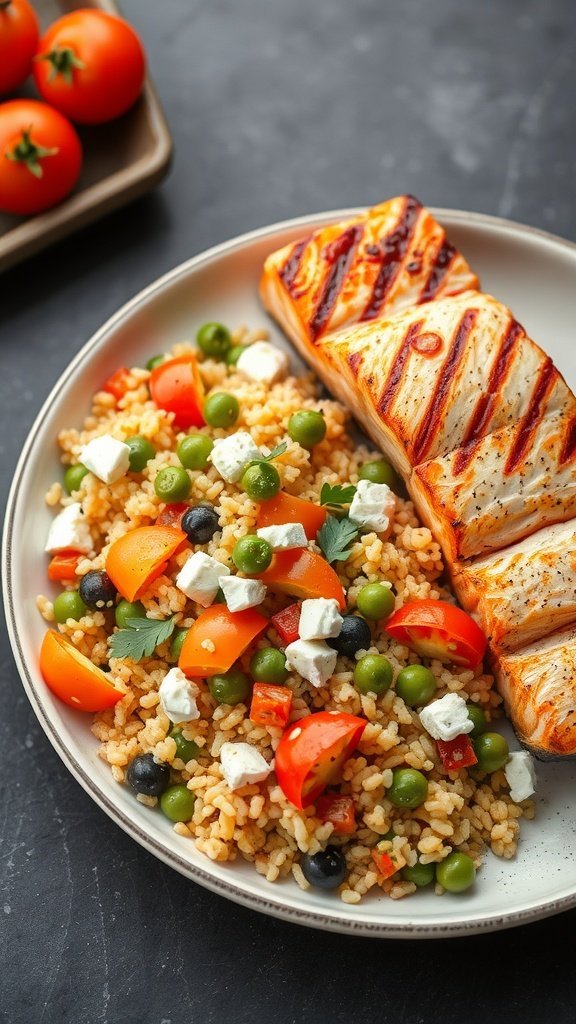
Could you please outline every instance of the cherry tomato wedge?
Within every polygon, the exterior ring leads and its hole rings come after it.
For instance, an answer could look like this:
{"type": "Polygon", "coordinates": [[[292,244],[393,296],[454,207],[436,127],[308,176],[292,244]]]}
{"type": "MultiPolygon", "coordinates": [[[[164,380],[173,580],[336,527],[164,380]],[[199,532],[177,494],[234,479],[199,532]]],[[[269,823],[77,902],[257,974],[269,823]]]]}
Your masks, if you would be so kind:
{"type": "Polygon", "coordinates": [[[298,522],[303,525],[307,538],[314,540],[327,517],[327,509],[307,500],[280,491],[276,496],[261,503],[257,519],[257,528],[275,525],[283,525],[287,523],[298,522]]]}
{"type": "Polygon", "coordinates": [[[280,740],[275,757],[275,769],[279,785],[287,798],[297,807],[302,809],[312,804],[328,785],[336,780],[341,767],[357,746],[367,723],[365,719],[335,711],[325,711],[312,714],[290,725],[280,740]]]}
{"type": "Polygon", "coordinates": [[[301,606],[297,603],[289,606],[272,616],[271,621],[281,639],[286,646],[295,641],[299,638],[299,624],[301,612],[301,606]]]}
{"type": "Polygon", "coordinates": [[[197,361],[195,355],[187,355],[168,360],[153,369],[150,377],[149,384],[152,399],[158,407],[174,414],[174,422],[177,427],[187,429],[192,426],[201,427],[205,422],[202,411],[204,402],[204,390],[198,369],[197,361]]]}
{"type": "Polygon", "coordinates": [[[406,604],[389,618],[385,625],[386,632],[395,639],[409,647],[421,656],[457,664],[474,670],[482,661],[486,648],[487,640],[477,624],[467,613],[449,603],[437,600],[427,599],[406,604]]]}
{"type": "Polygon", "coordinates": [[[48,579],[52,581],[66,581],[73,580],[75,576],[75,571],[81,557],[77,551],[69,550],[64,550],[54,555],[48,566],[48,579]]]}
{"type": "Polygon", "coordinates": [[[293,697],[292,691],[287,687],[257,682],[253,686],[252,698],[249,717],[252,722],[259,725],[283,728],[287,725],[290,715],[293,697]]]}
{"type": "Polygon", "coordinates": [[[260,577],[265,584],[275,590],[302,598],[332,598],[337,600],[341,609],[345,608],[345,600],[343,588],[336,573],[323,557],[305,548],[277,552],[269,568],[260,577]]]}
{"type": "Polygon", "coordinates": [[[118,400],[124,397],[130,386],[131,370],[125,367],[121,367],[112,374],[103,385],[102,390],[111,394],[118,400]]]}
{"type": "Polygon", "coordinates": [[[40,670],[49,689],[65,703],[78,710],[93,712],[104,710],[113,706],[124,694],[112,685],[108,676],[75,648],[64,635],[50,629],[44,636],[40,654],[40,670]]]}
{"type": "Polygon", "coordinates": [[[457,771],[463,768],[475,765],[478,761],[470,738],[467,734],[463,734],[450,741],[437,740],[437,745],[438,751],[442,761],[443,767],[448,771],[457,771]]]}
{"type": "Polygon", "coordinates": [[[163,571],[171,557],[186,543],[187,537],[181,530],[168,526],[150,526],[138,528],[127,533],[112,543],[107,555],[105,568],[116,588],[125,600],[134,602],[163,571]]]}
{"type": "Polygon", "coordinates": [[[352,798],[338,793],[330,793],[320,796],[316,802],[316,813],[323,822],[330,822],[334,828],[334,834],[352,834],[356,827],[354,802],[352,798]]]}
{"type": "Polygon", "coordinates": [[[207,608],[190,627],[183,643],[178,665],[185,674],[202,678],[228,671],[254,640],[268,625],[268,620],[253,608],[237,612],[230,612],[226,606],[218,604],[207,608]]]}
{"type": "Polygon", "coordinates": [[[167,504],[156,519],[156,526],[168,526],[179,527],[183,515],[190,507],[188,503],[184,502],[172,503],[167,504]]]}

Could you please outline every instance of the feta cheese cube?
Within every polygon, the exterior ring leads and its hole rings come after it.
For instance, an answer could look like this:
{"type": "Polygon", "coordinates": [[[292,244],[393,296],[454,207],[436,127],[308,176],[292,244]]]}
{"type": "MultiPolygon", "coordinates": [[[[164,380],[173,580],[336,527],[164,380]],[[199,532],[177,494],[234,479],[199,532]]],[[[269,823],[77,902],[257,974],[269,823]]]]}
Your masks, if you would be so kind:
{"type": "Polygon", "coordinates": [[[220,749],[220,760],[224,778],[230,790],[236,790],[245,785],[260,782],[267,778],[273,768],[265,759],[257,748],[246,742],[225,742],[220,749]]]}
{"type": "Polygon", "coordinates": [[[237,576],[229,576],[220,580],[220,586],[223,592],[227,606],[231,612],[244,610],[261,604],[265,597],[267,590],[266,585],[259,580],[241,578],[237,576]]]}
{"type": "Polygon", "coordinates": [[[107,433],[90,441],[81,451],[79,461],[98,478],[107,484],[113,484],[128,472],[129,466],[130,447],[107,433]]]}
{"type": "Polygon", "coordinates": [[[266,341],[258,341],[246,347],[240,356],[236,365],[238,370],[246,376],[249,380],[270,385],[284,378],[289,370],[289,360],[285,352],[266,341]]]}
{"type": "Polygon", "coordinates": [[[510,788],[511,799],[518,803],[525,800],[535,792],[536,776],[533,758],[527,751],[512,752],[504,769],[504,773],[510,788]]]}
{"type": "Polygon", "coordinates": [[[299,639],[285,647],[286,666],[295,670],[315,687],[319,688],[325,684],[332,675],[336,666],[337,652],[320,639],[315,641],[299,639]]]}
{"type": "Polygon", "coordinates": [[[420,711],[420,720],[423,726],[433,739],[449,741],[462,734],[470,733],[473,729],[474,725],[468,714],[466,702],[462,697],[455,693],[450,692],[440,699],[434,701],[420,711]]]}
{"type": "Polygon", "coordinates": [[[212,557],[203,552],[195,552],[187,561],[180,571],[176,579],[176,586],[188,597],[204,607],[210,606],[213,602],[223,578],[230,575],[230,569],[212,557]]]}
{"type": "Polygon", "coordinates": [[[392,522],[396,505],[395,495],[387,484],[379,484],[366,480],[359,480],[356,486],[356,491],[349,510],[349,519],[361,528],[379,533],[386,531],[392,522]]]}
{"type": "Polygon", "coordinates": [[[198,686],[189,680],[178,667],[174,667],[165,676],[159,688],[160,705],[171,722],[175,724],[194,720],[200,717],[200,712],[197,706],[196,699],[200,692],[198,686]]]}
{"type": "Polygon", "coordinates": [[[267,541],[274,551],[288,550],[307,546],[308,540],[303,526],[299,523],[287,523],[280,525],[274,525],[257,529],[257,536],[267,541]]]}
{"type": "Polygon", "coordinates": [[[230,483],[234,483],[238,481],[247,465],[252,461],[261,458],[261,453],[249,433],[245,431],[237,431],[236,433],[224,438],[216,439],[210,457],[211,461],[224,480],[230,483]]]}
{"type": "Polygon", "coordinates": [[[302,640],[317,640],[336,637],[341,633],[343,618],[339,611],[339,605],[337,599],[329,599],[320,598],[316,599],[307,599],[302,602],[299,624],[299,635],[302,640]]]}
{"type": "Polygon", "coordinates": [[[92,552],[93,544],[89,528],[80,503],[73,502],[62,510],[51,523],[44,551],[51,554],[68,549],[84,553],[92,552]]]}

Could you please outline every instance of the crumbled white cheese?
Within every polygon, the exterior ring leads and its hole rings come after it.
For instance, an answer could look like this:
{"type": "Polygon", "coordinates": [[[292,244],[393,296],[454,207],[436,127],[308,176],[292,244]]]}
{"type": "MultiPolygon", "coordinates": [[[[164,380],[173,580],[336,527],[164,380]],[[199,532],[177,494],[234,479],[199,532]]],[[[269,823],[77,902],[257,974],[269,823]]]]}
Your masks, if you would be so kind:
{"type": "Polygon", "coordinates": [[[230,575],[230,569],[212,557],[203,552],[195,552],[187,561],[180,571],[176,579],[176,586],[188,597],[204,607],[210,606],[213,602],[223,578],[230,575]]]}
{"type": "Polygon", "coordinates": [[[387,484],[380,484],[365,480],[359,480],[356,486],[356,491],[349,510],[349,519],[361,528],[379,533],[385,532],[389,527],[393,519],[396,505],[396,501],[394,493],[387,484]]]}
{"type": "Polygon", "coordinates": [[[68,549],[84,553],[90,552],[94,548],[89,528],[80,503],[73,502],[62,510],[51,523],[44,551],[51,554],[68,549]]]}
{"type": "Polygon", "coordinates": [[[245,785],[260,782],[267,778],[273,767],[268,763],[257,748],[246,742],[225,742],[220,749],[220,760],[224,778],[230,790],[236,790],[245,785]]]}
{"type": "Polygon", "coordinates": [[[536,776],[533,758],[527,751],[520,751],[509,754],[509,759],[504,768],[504,773],[510,788],[511,799],[518,803],[529,798],[535,792],[536,776]]]}
{"type": "Polygon", "coordinates": [[[162,681],[159,688],[160,705],[171,722],[175,724],[194,720],[200,717],[200,712],[197,706],[196,699],[200,692],[198,686],[189,680],[179,668],[174,667],[166,675],[162,681]]]}
{"type": "Polygon", "coordinates": [[[216,439],[210,457],[213,464],[222,477],[229,483],[234,483],[238,481],[247,465],[251,462],[261,458],[261,452],[247,431],[238,431],[224,438],[216,439]]]}
{"type": "Polygon", "coordinates": [[[266,341],[257,341],[246,347],[238,359],[236,366],[239,371],[252,381],[264,383],[270,385],[284,378],[289,370],[289,361],[285,352],[266,341]]]}
{"type": "Polygon", "coordinates": [[[107,484],[113,484],[128,472],[129,466],[130,447],[107,433],[91,440],[81,451],[79,461],[100,480],[107,484]]]}
{"type": "Polygon", "coordinates": [[[314,687],[318,688],[324,685],[332,675],[336,666],[337,652],[320,639],[315,641],[299,639],[285,647],[286,667],[295,669],[300,675],[311,683],[314,687]]]}
{"type": "Polygon", "coordinates": [[[316,598],[318,599],[307,599],[302,602],[299,624],[299,635],[302,640],[318,640],[337,637],[341,633],[343,618],[339,611],[339,602],[335,599],[316,598]]]}
{"type": "Polygon", "coordinates": [[[285,524],[268,526],[257,529],[257,536],[267,541],[274,551],[289,550],[307,546],[308,540],[303,526],[299,523],[287,523],[285,524]]]}
{"type": "Polygon", "coordinates": [[[252,579],[246,579],[235,576],[229,576],[220,580],[220,585],[226,601],[227,606],[231,612],[240,611],[260,605],[265,598],[267,589],[263,581],[252,579]]]}
{"type": "Polygon", "coordinates": [[[443,697],[434,701],[420,711],[420,720],[422,725],[430,735],[437,740],[450,741],[462,734],[470,733],[474,729],[474,724],[469,716],[465,700],[457,694],[450,692],[443,697]]]}

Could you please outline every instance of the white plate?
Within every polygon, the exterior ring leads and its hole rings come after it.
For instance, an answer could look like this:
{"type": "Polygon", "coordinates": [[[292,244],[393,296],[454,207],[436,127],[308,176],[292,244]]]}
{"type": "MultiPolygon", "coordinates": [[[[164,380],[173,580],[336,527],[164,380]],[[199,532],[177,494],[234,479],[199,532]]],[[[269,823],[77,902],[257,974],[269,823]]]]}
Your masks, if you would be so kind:
{"type": "MultiPolygon", "coordinates": [[[[44,731],[67,767],[103,810],[139,843],[178,871],[214,891],[247,906],[295,922],[338,931],[385,937],[433,937],[498,929],[552,914],[576,905],[576,866],[574,857],[576,826],[576,769],[573,764],[540,764],[536,822],[523,822],[518,856],[512,863],[488,856],[473,892],[458,896],[422,892],[397,903],[375,895],[354,906],[345,906],[336,895],[319,891],[302,892],[291,880],[269,885],[248,863],[214,864],[196,851],[193,842],[177,836],[163,816],[140,805],[126,788],[115,784],[108,768],[97,756],[97,743],[90,731],[90,717],[72,711],[51,697],[38,674],[38,652],[46,626],[35,608],[36,594],[46,591],[46,557],[41,550],[51,517],[43,496],[51,482],[61,476],[55,436],[62,427],[79,424],[87,412],[91,394],[119,364],[142,365],[151,355],[193,335],[202,322],[215,319],[234,325],[269,326],[279,341],[280,337],[259,306],[257,286],[264,256],[321,223],[340,219],[354,211],[336,211],[270,226],[219,246],[187,262],[153,284],[120,311],[85,345],[60,378],[34,423],[17,468],[6,514],[3,569],[6,614],[13,650],[26,692],[44,731]]],[[[452,238],[479,274],[484,288],[509,304],[531,334],[552,355],[572,386],[576,386],[576,347],[574,343],[574,297],[576,293],[576,245],[509,222],[463,212],[436,211],[452,238]]]]}

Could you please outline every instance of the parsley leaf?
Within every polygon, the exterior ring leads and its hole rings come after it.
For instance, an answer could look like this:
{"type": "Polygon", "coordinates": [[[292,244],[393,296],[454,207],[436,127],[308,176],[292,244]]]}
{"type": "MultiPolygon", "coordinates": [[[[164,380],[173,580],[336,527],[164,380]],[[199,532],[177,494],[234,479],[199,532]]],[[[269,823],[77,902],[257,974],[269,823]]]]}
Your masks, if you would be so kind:
{"type": "Polygon", "coordinates": [[[348,558],[352,550],[350,546],[357,536],[359,528],[347,518],[339,519],[329,514],[327,519],[319,531],[317,537],[317,542],[328,562],[340,561],[348,558]]]}
{"type": "Polygon", "coordinates": [[[286,451],[287,447],[287,442],[283,442],[272,449],[268,455],[262,455],[262,457],[259,461],[269,462],[282,454],[286,451]]]}
{"type": "Polygon", "coordinates": [[[109,646],[112,656],[119,658],[130,658],[137,662],[146,657],[150,657],[158,646],[171,636],[175,626],[174,617],[163,620],[136,617],[126,619],[127,628],[114,633],[109,639],[109,646]]]}
{"type": "Polygon", "coordinates": [[[331,485],[327,482],[322,485],[320,496],[320,505],[326,505],[338,508],[345,504],[350,504],[356,493],[356,487],[352,485],[343,486],[339,484],[331,485]]]}

